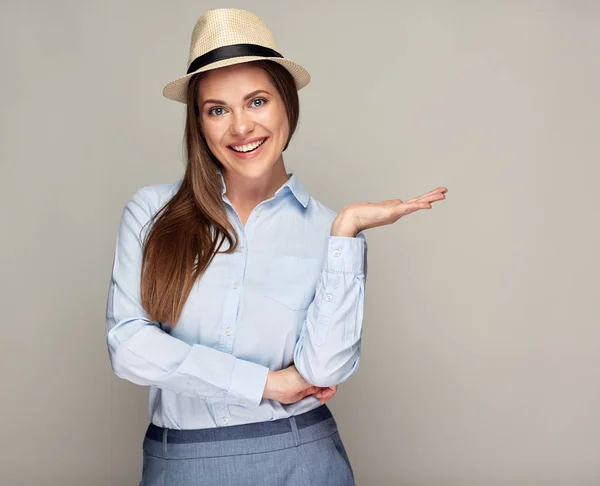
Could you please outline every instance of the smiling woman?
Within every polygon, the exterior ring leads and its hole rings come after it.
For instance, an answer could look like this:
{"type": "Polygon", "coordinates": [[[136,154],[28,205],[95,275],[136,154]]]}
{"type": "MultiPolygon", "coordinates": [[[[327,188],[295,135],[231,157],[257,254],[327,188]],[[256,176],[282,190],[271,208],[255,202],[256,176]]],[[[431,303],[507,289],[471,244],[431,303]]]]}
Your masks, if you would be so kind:
{"type": "Polygon", "coordinates": [[[142,485],[258,484],[263,485],[354,485],[354,475],[334,418],[325,404],[359,367],[366,272],[366,241],[361,230],[387,224],[443,198],[444,187],[404,203],[400,200],[348,205],[338,215],[308,194],[296,175],[287,173],[283,158],[299,119],[298,91],[311,80],[305,68],[281,55],[266,24],[253,13],[236,9],[215,9],[200,16],[192,35],[187,74],[166,85],[164,96],[187,105],[185,133],[187,163],[184,177],[174,184],[158,184],[140,188],[126,204],[121,218],[108,297],[106,331],[112,368],[119,377],[150,388],[149,401],[150,420],[143,443],[142,485]]]}
{"type": "Polygon", "coordinates": [[[202,73],[190,81],[190,86],[197,91],[197,103],[201,108],[199,117],[200,129],[210,150],[222,164],[229,198],[241,205],[246,204],[247,208],[240,208],[246,214],[261,200],[249,201],[232,192],[238,185],[232,182],[232,177],[245,178],[245,188],[253,186],[266,193],[257,192],[256,197],[262,200],[285,183],[288,177],[283,162],[283,152],[288,144],[298,119],[298,97],[292,77],[285,68],[269,61],[254,61],[221,68],[202,73]],[[288,87],[281,96],[276,85],[288,87]],[[263,186],[266,180],[270,180],[269,186],[263,186]],[[288,112],[294,117],[290,123],[288,112]]]}

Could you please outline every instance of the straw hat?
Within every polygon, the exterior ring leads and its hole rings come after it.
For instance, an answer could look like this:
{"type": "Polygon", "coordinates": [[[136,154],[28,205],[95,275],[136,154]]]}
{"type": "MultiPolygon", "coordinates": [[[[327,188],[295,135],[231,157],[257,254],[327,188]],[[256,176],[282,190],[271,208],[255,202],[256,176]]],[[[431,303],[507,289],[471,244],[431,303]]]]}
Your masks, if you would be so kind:
{"type": "Polygon", "coordinates": [[[310,80],[310,75],[301,65],[280,55],[275,39],[264,21],[253,13],[245,10],[229,8],[207,10],[197,21],[192,33],[187,68],[187,74],[172,81],[163,88],[163,95],[168,98],[179,102],[186,103],[187,85],[192,74],[230,65],[262,59],[276,62],[283,66],[290,72],[294,79],[298,90],[307,85],[310,80]]]}

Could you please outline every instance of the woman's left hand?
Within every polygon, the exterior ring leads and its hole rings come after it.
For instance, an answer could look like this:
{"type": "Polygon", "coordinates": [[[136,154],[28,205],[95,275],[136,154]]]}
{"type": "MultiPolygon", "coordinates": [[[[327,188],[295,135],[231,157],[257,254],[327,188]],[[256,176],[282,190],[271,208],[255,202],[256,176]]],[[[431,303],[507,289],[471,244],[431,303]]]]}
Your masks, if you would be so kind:
{"type": "Polygon", "coordinates": [[[333,222],[331,234],[337,236],[349,236],[354,237],[360,232],[370,228],[387,225],[394,223],[402,217],[412,213],[421,209],[430,209],[433,202],[445,199],[445,194],[448,190],[444,187],[439,187],[434,190],[417,197],[412,198],[405,202],[399,199],[388,200],[377,203],[363,202],[349,205],[343,208],[333,222]]]}

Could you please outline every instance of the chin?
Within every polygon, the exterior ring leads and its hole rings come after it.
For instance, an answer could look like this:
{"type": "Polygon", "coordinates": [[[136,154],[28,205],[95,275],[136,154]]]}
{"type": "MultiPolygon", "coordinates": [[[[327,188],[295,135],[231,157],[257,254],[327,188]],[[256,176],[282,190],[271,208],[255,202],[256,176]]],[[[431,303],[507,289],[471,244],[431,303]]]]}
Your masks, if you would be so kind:
{"type": "Polygon", "coordinates": [[[231,170],[245,177],[256,179],[261,178],[274,171],[277,165],[272,158],[268,160],[266,156],[264,160],[253,160],[243,161],[235,160],[230,163],[231,170]]]}

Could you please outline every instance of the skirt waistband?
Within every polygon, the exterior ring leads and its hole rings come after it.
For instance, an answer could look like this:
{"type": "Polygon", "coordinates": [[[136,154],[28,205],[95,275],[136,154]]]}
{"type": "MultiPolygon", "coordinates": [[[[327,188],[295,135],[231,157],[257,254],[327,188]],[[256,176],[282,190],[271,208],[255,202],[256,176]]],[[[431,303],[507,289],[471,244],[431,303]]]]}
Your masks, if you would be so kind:
{"type": "MultiPolygon", "coordinates": [[[[263,437],[291,432],[293,428],[290,417],[276,420],[236,425],[227,427],[196,429],[166,429],[150,423],[145,436],[151,440],[163,442],[166,436],[166,443],[177,444],[206,442],[263,437]]],[[[296,427],[300,430],[333,417],[327,405],[324,404],[313,410],[294,416],[296,427]]]]}
{"type": "Polygon", "coordinates": [[[336,423],[328,407],[324,404],[317,408],[305,413],[276,420],[213,428],[180,430],[158,427],[150,422],[144,440],[144,451],[152,456],[168,459],[184,459],[206,457],[213,457],[281,450],[329,437],[338,431],[336,423]]]}

